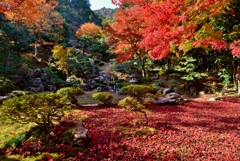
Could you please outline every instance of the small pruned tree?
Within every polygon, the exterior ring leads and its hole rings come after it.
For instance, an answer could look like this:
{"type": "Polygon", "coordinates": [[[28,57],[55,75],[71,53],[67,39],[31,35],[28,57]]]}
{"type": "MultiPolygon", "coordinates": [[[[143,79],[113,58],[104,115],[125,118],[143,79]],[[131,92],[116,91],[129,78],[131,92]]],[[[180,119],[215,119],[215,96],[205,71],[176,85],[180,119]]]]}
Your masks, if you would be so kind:
{"type": "Polygon", "coordinates": [[[120,100],[118,104],[119,106],[131,111],[138,112],[144,114],[144,116],[146,120],[146,126],[148,123],[148,118],[146,113],[143,109],[146,107],[144,105],[135,99],[131,97],[127,96],[129,97],[123,98],[125,99],[120,100]]]}
{"type": "Polygon", "coordinates": [[[108,106],[112,104],[113,99],[113,95],[109,93],[103,92],[99,92],[101,93],[96,93],[92,94],[93,99],[96,100],[100,101],[102,104],[108,106]]]}
{"type": "Polygon", "coordinates": [[[62,95],[62,96],[66,96],[67,98],[71,103],[71,104],[76,105],[78,105],[78,101],[76,97],[77,96],[83,95],[85,93],[81,88],[77,87],[65,87],[60,89],[55,93],[62,95]]]}
{"type": "Polygon", "coordinates": [[[26,124],[32,122],[42,125],[48,128],[53,127],[54,123],[59,122],[64,115],[64,110],[69,108],[70,107],[67,103],[67,97],[63,97],[62,95],[49,92],[42,92],[42,93],[27,95],[12,98],[5,101],[3,103],[1,108],[6,116],[15,121],[22,124],[26,124]]]}
{"type": "Polygon", "coordinates": [[[143,103],[147,93],[150,91],[150,87],[145,85],[127,85],[129,86],[122,87],[121,90],[122,92],[126,93],[132,97],[134,98],[141,103],[143,103]]]}

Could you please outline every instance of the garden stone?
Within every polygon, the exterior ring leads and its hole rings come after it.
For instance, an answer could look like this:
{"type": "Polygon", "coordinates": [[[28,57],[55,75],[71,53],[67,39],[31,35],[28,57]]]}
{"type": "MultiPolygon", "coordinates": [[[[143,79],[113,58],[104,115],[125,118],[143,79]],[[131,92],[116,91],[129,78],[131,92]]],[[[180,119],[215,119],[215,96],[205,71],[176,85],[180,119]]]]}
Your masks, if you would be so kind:
{"type": "Polygon", "coordinates": [[[129,81],[132,85],[133,84],[137,83],[137,80],[133,78],[129,81]]]}
{"type": "Polygon", "coordinates": [[[199,94],[200,96],[204,96],[205,95],[205,91],[200,91],[199,94]]]}
{"type": "Polygon", "coordinates": [[[162,97],[157,100],[156,103],[158,105],[174,104],[178,104],[179,105],[184,104],[185,101],[184,100],[181,96],[181,95],[178,94],[174,92],[168,94],[164,97],[162,97]]]}
{"type": "Polygon", "coordinates": [[[98,87],[95,89],[99,92],[103,91],[102,90],[102,87],[98,87]]]}
{"type": "Polygon", "coordinates": [[[91,137],[89,135],[88,131],[85,127],[82,122],[78,121],[75,122],[75,127],[69,129],[63,133],[63,138],[64,142],[71,144],[72,146],[79,147],[87,147],[87,144],[91,141],[91,137]]]}
{"type": "Polygon", "coordinates": [[[173,88],[175,87],[171,87],[169,88],[164,88],[162,91],[163,94],[167,94],[175,91],[174,90],[173,88]]]}
{"type": "Polygon", "coordinates": [[[209,102],[213,102],[216,101],[216,98],[213,97],[209,99],[209,102]]]}
{"type": "Polygon", "coordinates": [[[33,84],[38,85],[38,86],[42,84],[42,79],[40,78],[36,78],[33,80],[33,84]]]}

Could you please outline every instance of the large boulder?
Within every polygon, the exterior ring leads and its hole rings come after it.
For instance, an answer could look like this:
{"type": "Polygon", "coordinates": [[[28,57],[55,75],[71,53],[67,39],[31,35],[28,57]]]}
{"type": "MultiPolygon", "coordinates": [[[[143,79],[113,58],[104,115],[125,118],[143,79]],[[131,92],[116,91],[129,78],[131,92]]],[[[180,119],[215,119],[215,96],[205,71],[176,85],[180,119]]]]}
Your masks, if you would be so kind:
{"type": "Polygon", "coordinates": [[[181,96],[181,95],[178,94],[174,92],[168,94],[164,97],[159,98],[156,102],[157,105],[166,105],[173,104],[180,105],[184,104],[185,101],[184,100],[181,96]]]}

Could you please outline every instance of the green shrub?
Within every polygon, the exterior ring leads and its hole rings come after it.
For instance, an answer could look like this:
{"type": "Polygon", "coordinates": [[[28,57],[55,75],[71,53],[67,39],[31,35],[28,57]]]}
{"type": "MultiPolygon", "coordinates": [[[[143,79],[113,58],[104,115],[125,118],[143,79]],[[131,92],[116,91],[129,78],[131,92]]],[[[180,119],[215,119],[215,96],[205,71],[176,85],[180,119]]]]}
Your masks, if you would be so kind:
{"type": "Polygon", "coordinates": [[[93,54],[88,54],[89,59],[90,58],[93,58],[93,54]]]}
{"type": "Polygon", "coordinates": [[[94,83],[93,85],[93,89],[96,89],[98,87],[103,87],[104,85],[100,83],[94,83]]]}
{"type": "Polygon", "coordinates": [[[99,66],[104,66],[104,62],[101,61],[99,64],[99,66]]]}
{"type": "Polygon", "coordinates": [[[142,84],[149,84],[151,80],[149,78],[143,77],[139,77],[141,78],[137,78],[138,83],[140,84],[144,83],[142,84]]]}
{"type": "Polygon", "coordinates": [[[159,79],[160,80],[156,80],[155,82],[158,86],[162,86],[163,85],[163,81],[159,79]]]}
{"type": "Polygon", "coordinates": [[[158,90],[159,89],[155,86],[151,85],[149,87],[149,93],[156,94],[158,90]]]}
{"type": "Polygon", "coordinates": [[[127,86],[131,84],[130,82],[118,82],[117,84],[116,82],[116,87],[119,88],[121,88],[127,86]]]}
{"type": "Polygon", "coordinates": [[[130,98],[129,96],[119,101],[118,105],[128,110],[138,112],[143,113],[146,120],[146,124],[148,124],[148,119],[145,111],[142,110],[146,107],[144,105],[135,99],[131,97],[130,98]]]}
{"type": "Polygon", "coordinates": [[[100,60],[99,59],[95,59],[94,62],[94,64],[96,64],[100,63],[100,60]]]}
{"type": "Polygon", "coordinates": [[[145,106],[135,99],[131,97],[129,97],[129,96],[119,101],[118,105],[125,108],[125,109],[133,111],[138,111],[145,108],[145,106]]]}
{"type": "Polygon", "coordinates": [[[33,94],[33,92],[27,91],[17,90],[15,90],[10,93],[14,96],[21,96],[26,95],[33,94]]]}
{"type": "Polygon", "coordinates": [[[85,94],[85,93],[81,88],[77,87],[65,87],[63,88],[62,88],[58,90],[57,91],[56,93],[67,97],[72,104],[78,105],[77,102],[78,102],[76,98],[76,96],[79,96],[85,94]]]}
{"type": "Polygon", "coordinates": [[[51,79],[51,81],[54,85],[65,84],[66,82],[66,81],[60,78],[55,78],[51,79]]]}
{"type": "Polygon", "coordinates": [[[110,106],[113,100],[113,98],[112,94],[103,92],[99,92],[101,93],[96,93],[92,94],[93,99],[96,100],[100,101],[103,105],[107,105],[108,106],[109,104],[110,106]]]}
{"type": "Polygon", "coordinates": [[[7,78],[3,77],[0,77],[0,91],[3,92],[10,92],[15,88],[12,81],[7,78]]]}
{"type": "Polygon", "coordinates": [[[175,86],[180,84],[177,80],[173,79],[172,78],[169,82],[169,83],[171,86],[175,86]]]}
{"type": "Polygon", "coordinates": [[[15,148],[20,145],[30,137],[26,136],[28,135],[24,133],[20,134],[17,135],[17,136],[13,138],[9,141],[7,142],[5,147],[7,148],[10,147],[15,148]]]}
{"type": "Polygon", "coordinates": [[[122,92],[126,93],[132,97],[133,97],[138,101],[141,103],[143,103],[144,99],[146,95],[150,90],[150,87],[145,85],[127,85],[129,86],[122,87],[121,90],[122,92]]]}
{"type": "Polygon", "coordinates": [[[3,102],[2,107],[3,111],[7,117],[8,116],[11,119],[17,122],[24,124],[31,122],[33,122],[49,127],[53,126],[54,122],[56,122],[60,121],[63,116],[64,115],[63,110],[68,108],[70,107],[67,103],[67,98],[59,94],[55,94],[50,92],[43,92],[41,93],[16,97],[9,99],[3,102]]]}

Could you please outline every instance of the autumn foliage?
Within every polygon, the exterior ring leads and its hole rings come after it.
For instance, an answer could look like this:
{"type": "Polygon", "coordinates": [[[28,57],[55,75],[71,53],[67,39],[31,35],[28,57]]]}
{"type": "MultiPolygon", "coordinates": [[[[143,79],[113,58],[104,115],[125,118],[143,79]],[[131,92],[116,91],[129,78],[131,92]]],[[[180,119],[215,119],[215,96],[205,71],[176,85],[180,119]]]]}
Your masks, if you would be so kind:
{"type": "Polygon", "coordinates": [[[144,51],[144,47],[140,46],[140,43],[143,39],[144,34],[145,22],[144,17],[140,16],[141,12],[138,7],[132,7],[127,10],[122,9],[118,9],[118,11],[115,15],[115,22],[111,25],[107,24],[105,25],[106,31],[110,34],[108,38],[108,42],[107,43],[113,47],[115,53],[120,54],[117,58],[118,61],[123,62],[132,59],[136,55],[142,60],[147,57],[147,53],[144,51]]]}
{"type": "Polygon", "coordinates": [[[65,121],[54,127],[51,131],[55,133],[55,136],[48,135],[40,141],[27,141],[14,150],[10,151],[11,154],[21,154],[25,156],[33,155],[40,152],[52,152],[59,153],[59,160],[84,160],[88,161],[97,160],[132,160],[145,161],[196,160],[217,160],[236,161],[240,158],[239,125],[240,125],[239,118],[240,109],[238,105],[240,103],[238,99],[227,98],[223,100],[214,102],[189,102],[184,105],[178,106],[168,106],[148,105],[147,109],[151,111],[148,115],[149,122],[148,126],[138,126],[132,125],[136,118],[139,118],[138,113],[120,108],[116,107],[109,108],[89,107],[83,107],[79,110],[75,110],[70,117],[65,119],[71,120],[78,119],[84,116],[85,118],[83,121],[92,139],[88,146],[88,150],[84,152],[78,150],[71,153],[74,148],[69,144],[63,142],[62,137],[64,132],[74,124],[65,121]]]}
{"type": "MultiPolygon", "coordinates": [[[[161,59],[167,56],[168,52],[169,54],[174,47],[174,50],[187,50],[184,48],[191,46],[191,48],[196,47],[211,47],[216,50],[226,49],[227,45],[222,39],[222,35],[221,31],[215,31],[208,22],[210,18],[218,15],[223,13],[223,7],[231,0],[220,0],[216,1],[204,0],[193,1],[185,0],[159,0],[154,2],[150,1],[138,0],[113,0],[112,2],[117,5],[123,6],[127,4],[128,9],[124,10],[119,10],[119,14],[122,12],[130,12],[131,14],[131,9],[136,8],[136,10],[140,11],[137,18],[141,17],[145,20],[142,39],[139,43],[139,47],[144,47],[145,51],[151,51],[150,56],[153,59],[161,59]]],[[[124,19],[128,19],[127,15],[120,17],[116,17],[116,22],[124,19]]],[[[130,35],[126,35],[126,39],[129,38],[133,38],[130,35]]],[[[143,27],[140,25],[136,24],[137,27],[143,27]]],[[[124,33],[124,30],[119,30],[124,33]]],[[[129,24],[123,23],[127,26],[129,24]]],[[[113,26],[117,26],[115,23],[113,26]]]]}
{"type": "Polygon", "coordinates": [[[100,33],[101,29],[100,27],[93,23],[86,23],[80,26],[80,28],[76,31],[76,35],[79,39],[80,38],[84,35],[92,36],[94,38],[98,37],[100,33]]]}
{"type": "Polygon", "coordinates": [[[53,9],[57,4],[58,3],[54,0],[47,1],[47,0],[5,0],[1,0],[0,5],[0,13],[1,13],[5,14],[7,18],[15,20],[22,21],[26,23],[31,22],[36,22],[40,20],[41,16],[43,16],[43,13],[41,8],[42,6],[47,7],[49,7],[53,9]]]}

